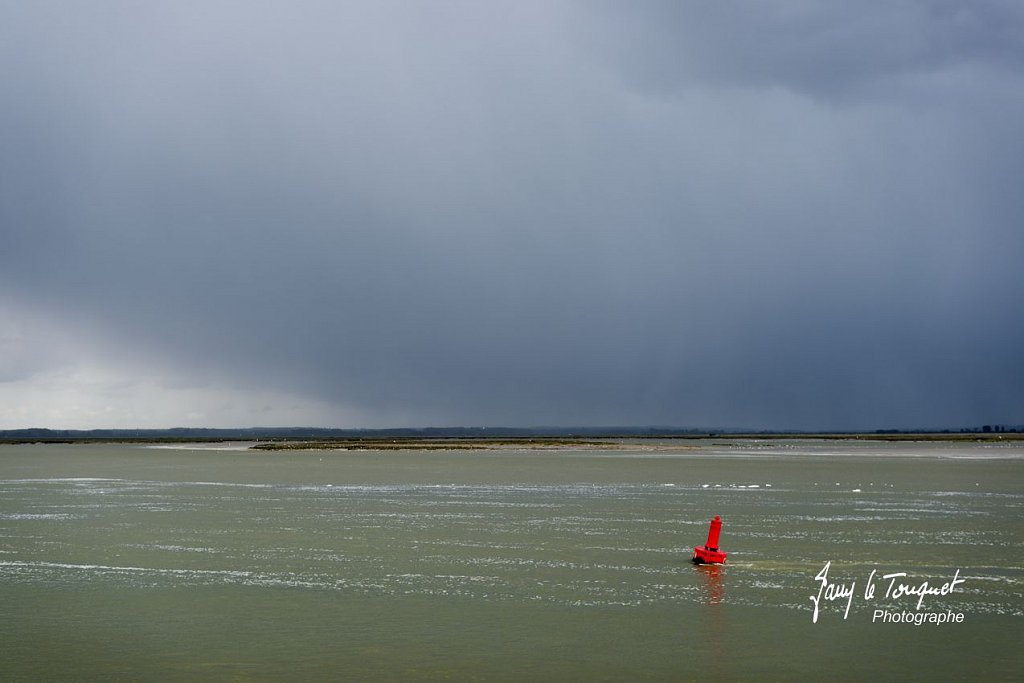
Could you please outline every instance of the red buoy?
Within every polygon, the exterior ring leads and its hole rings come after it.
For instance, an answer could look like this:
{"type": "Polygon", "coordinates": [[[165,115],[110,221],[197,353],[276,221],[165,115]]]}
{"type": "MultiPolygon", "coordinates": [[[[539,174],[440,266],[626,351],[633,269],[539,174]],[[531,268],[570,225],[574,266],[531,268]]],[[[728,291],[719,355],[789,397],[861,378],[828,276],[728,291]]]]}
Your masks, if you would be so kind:
{"type": "Polygon", "coordinates": [[[721,564],[726,562],[727,553],[720,551],[718,546],[722,523],[720,516],[716,515],[711,522],[706,543],[703,547],[699,546],[694,548],[693,562],[699,564],[721,564]]]}

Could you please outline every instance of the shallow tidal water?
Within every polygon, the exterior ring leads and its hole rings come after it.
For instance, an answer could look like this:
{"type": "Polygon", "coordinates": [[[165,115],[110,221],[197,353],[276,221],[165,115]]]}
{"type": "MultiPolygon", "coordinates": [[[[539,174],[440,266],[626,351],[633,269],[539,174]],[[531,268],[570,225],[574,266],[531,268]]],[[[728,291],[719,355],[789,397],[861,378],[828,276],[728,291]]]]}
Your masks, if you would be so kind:
{"type": "Polygon", "coordinates": [[[1024,620],[1024,443],[895,443],[840,441],[635,441],[624,450],[261,452],[233,446],[0,445],[0,680],[793,680],[1020,679],[1024,674],[1020,637],[1024,620]],[[725,520],[720,544],[730,555],[724,567],[694,566],[689,559],[717,513],[725,520]],[[961,616],[959,623],[882,623],[876,612],[961,616]],[[954,580],[952,593],[891,595],[897,585],[939,587],[954,580]],[[853,584],[852,596],[828,601],[822,580],[833,590],[853,584]],[[812,599],[822,590],[816,623],[812,599]]]}

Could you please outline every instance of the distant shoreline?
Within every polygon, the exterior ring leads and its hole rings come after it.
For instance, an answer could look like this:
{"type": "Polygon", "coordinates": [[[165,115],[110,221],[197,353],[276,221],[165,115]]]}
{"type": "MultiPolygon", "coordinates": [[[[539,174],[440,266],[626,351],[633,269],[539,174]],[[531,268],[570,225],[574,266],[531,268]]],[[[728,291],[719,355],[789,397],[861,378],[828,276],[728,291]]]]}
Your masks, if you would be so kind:
{"type": "Polygon", "coordinates": [[[115,434],[68,433],[50,434],[13,434],[0,432],[0,445],[53,444],[95,444],[100,443],[141,444],[223,443],[237,441],[255,442],[251,449],[272,451],[277,450],[341,449],[352,450],[464,450],[585,448],[610,449],[628,446],[622,441],[639,440],[658,440],[684,442],[713,438],[738,441],[790,440],[912,442],[979,442],[994,443],[1024,440],[1024,432],[854,432],[805,433],[801,432],[755,433],[708,432],[657,434],[606,433],[553,435],[439,435],[433,436],[405,435],[332,436],[317,434],[302,435],[296,434],[252,434],[243,430],[236,433],[210,435],[153,433],[115,434]]]}

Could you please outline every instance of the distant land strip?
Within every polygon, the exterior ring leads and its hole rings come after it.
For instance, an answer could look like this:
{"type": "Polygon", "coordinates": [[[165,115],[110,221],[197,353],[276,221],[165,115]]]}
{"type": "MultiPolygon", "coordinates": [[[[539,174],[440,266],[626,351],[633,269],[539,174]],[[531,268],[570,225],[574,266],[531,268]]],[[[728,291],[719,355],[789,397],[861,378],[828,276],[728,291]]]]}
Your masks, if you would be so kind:
{"type": "Polygon", "coordinates": [[[613,449],[622,447],[621,442],[609,441],[600,441],[566,438],[532,438],[478,439],[472,438],[450,439],[397,439],[375,438],[373,439],[338,439],[323,441],[268,441],[255,444],[250,448],[257,450],[378,450],[388,451],[409,450],[452,450],[547,449],[577,448],[600,449],[613,449]]]}
{"type": "Polygon", "coordinates": [[[608,439],[661,439],[684,440],[719,438],[743,440],[756,439],[798,439],[900,441],[1024,441],[1024,426],[986,425],[982,427],[940,431],[886,430],[841,432],[717,430],[652,427],[547,427],[531,428],[483,427],[364,429],[302,428],[297,427],[224,429],[201,428],[64,430],[43,428],[0,430],[0,443],[162,443],[254,441],[257,449],[271,450],[312,448],[383,449],[482,449],[499,447],[544,448],[580,446],[609,448],[608,439]]]}

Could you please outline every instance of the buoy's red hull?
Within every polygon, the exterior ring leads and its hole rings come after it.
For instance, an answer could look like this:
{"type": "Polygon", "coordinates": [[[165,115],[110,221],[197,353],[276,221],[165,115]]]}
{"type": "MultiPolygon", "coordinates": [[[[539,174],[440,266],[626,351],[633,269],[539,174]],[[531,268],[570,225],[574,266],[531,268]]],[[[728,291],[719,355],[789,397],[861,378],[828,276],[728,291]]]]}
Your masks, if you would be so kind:
{"type": "Polygon", "coordinates": [[[693,562],[699,564],[721,564],[726,563],[727,553],[699,546],[694,548],[693,562]]]}

